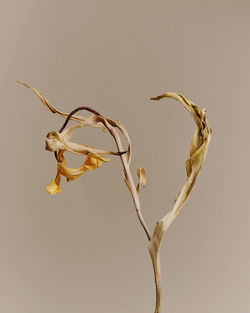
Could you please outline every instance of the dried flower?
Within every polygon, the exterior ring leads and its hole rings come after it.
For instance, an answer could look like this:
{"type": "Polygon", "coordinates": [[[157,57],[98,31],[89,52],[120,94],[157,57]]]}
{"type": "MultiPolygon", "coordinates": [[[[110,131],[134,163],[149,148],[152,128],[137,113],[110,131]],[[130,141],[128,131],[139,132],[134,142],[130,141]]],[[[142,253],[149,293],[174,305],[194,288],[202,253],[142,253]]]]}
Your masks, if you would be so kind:
{"type": "Polygon", "coordinates": [[[119,121],[109,120],[111,119],[106,120],[96,111],[88,107],[80,107],[74,110],[70,113],[65,113],[58,110],[51,104],[47,100],[43,95],[43,94],[36,89],[23,82],[16,80],[19,83],[33,91],[40,99],[48,110],[53,113],[56,113],[67,119],[59,131],[52,131],[48,133],[45,140],[46,146],[45,145],[46,150],[54,152],[57,160],[57,173],[56,177],[46,189],[51,194],[55,194],[61,191],[60,180],[61,182],[61,175],[66,177],[68,182],[76,179],[85,173],[89,170],[93,170],[99,167],[105,162],[109,162],[111,160],[102,155],[117,155],[121,156],[122,154],[127,153],[127,159],[129,160],[131,156],[130,141],[129,137],[126,131],[122,126],[119,121]],[[116,152],[98,149],[85,145],[76,143],[69,141],[73,133],[76,129],[86,126],[98,127],[105,131],[108,128],[117,127],[127,139],[129,143],[128,151],[124,151],[116,152]],[[67,163],[63,153],[66,151],[80,155],[86,156],[84,163],[78,168],[71,168],[67,167],[67,163]],[[87,118],[75,115],[75,113],[83,109],[85,109],[95,114],[87,118]],[[64,130],[70,119],[80,122],[69,128],[64,130]]]}
{"type": "Polygon", "coordinates": [[[60,182],[61,174],[67,178],[67,181],[71,181],[76,179],[82,175],[88,170],[93,170],[99,167],[102,163],[110,161],[110,159],[104,158],[102,154],[112,154],[117,155],[116,152],[100,150],[87,146],[71,142],[69,140],[73,133],[74,129],[81,127],[80,123],[60,133],[53,131],[48,134],[46,138],[46,149],[50,151],[56,152],[57,160],[58,161],[57,168],[57,173],[56,177],[46,189],[50,194],[55,194],[61,191],[60,182]],[[66,166],[67,163],[64,154],[65,150],[73,153],[82,155],[86,155],[85,161],[80,168],[70,168],[66,166]]]}
{"type": "Polygon", "coordinates": [[[61,112],[52,106],[39,91],[22,82],[17,81],[37,94],[48,110],[53,113],[56,113],[65,118],[66,120],[59,132],[51,131],[46,138],[46,149],[55,153],[57,161],[57,174],[55,178],[47,188],[47,191],[51,194],[55,194],[61,191],[60,181],[62,175],[66,177],[68,181],[74,180],[83,175],[86,171],[98,168],[101,164],[110,160],[103,157],[103,155],[119,155],[121,159],[123,167],[124,180],[132,196],[137,215],[149,241],[149,251],[152,261],[154,271],[156,291],[156,298],[155,313],[160,313],[161,307],[161,286],[160,263],[160,257],[159,253],[162,240],[168,228],[173,222],[179,213],[182,207],[190,195],[205,161],[206,155],[211,137],[212,132],[206,117],[206,109],[201,110],[198,106],[180,94],[168,92],[152,99],[153,100],[159,100],[163,98],[171,98],[180,102],[191,115],[195,122],[197,127],[192,139],[190,150],[190,156],[186,163],[186,168],[187,178],[186,182],[174,200],[174,205],[171,211],[167,213],[161,220],[157,222],[152,237],[142,215],[139,201],[140,187],[146,185],[146,176],[145,169],[141,167],[137,169],[137,173],[139,180],[137,187],[135,185],[130,171],[131,151],[131,144],[129,136],[126,130],[119,121],[107,119],[94,110],[88,107],[80,107],[74,110],[69,114],[61,112]],[[70,139],[75,130],[85,126],[90,126],[99,127],[104,130],[107,129],[113,137],[119,152],[115,152],[96,149],[92,147],[76,143],[71,142],[70,139]],[[65,151],[86,156],[85,160],[81,167],[77,168],[69,168],[63,155],[65,151]],[[128,149],[124,153],[122,144],[118,133],[115,128],[117,128],[124,135],[128,142],[128,149]],[[87,118],[75,115],[78,111],[84,109],[89,111],[95,114],[87,118]],[[67,124],[70,119],[77,121],[79,123],[65,130],[67,124]]]}

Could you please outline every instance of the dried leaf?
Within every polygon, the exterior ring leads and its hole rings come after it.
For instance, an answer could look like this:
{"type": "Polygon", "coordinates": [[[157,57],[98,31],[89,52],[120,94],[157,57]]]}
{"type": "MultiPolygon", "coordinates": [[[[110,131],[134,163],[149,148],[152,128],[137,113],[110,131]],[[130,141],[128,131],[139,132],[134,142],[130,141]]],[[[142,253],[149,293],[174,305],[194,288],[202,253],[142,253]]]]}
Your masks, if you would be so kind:
{"type": "Polygon", "coordinates": [[[206,110],[201,111],[199,107],[183,96],[172,92],[168,92],[155,98],[150,98],[153,100],[159,100],[166,97],[175,99],[176,100],[183,104],[183,105],[191,115],[196,123],[197,127],[192,140],[190,148],[190,158],[186,161],[187,181],[176,197],[173,209],[162,218],[157,224],[153,235],[149,244],[149,249],[154,269],[156,280],[157,297],[155,313],[159,313],[160,311],[161,294],[160,289],[160,273],[159,250],[164,234],[179,213],[183,205],[190,195],[195,183],[204,163],[212,132],[206,118],[206,110]]]}
{"type": "MultiPolygon", "coordinates": [[[[43,94],[36,89],[25,83],[21,81],[15,79],[14,81],[26,87],[35,93],[43,103],[48,110],[52,113],[55,114],[55,113],[67,119],[68,113],[62,112],[55,108],[43,95],[43,94]]],[[[81,116],[75,115],[71,117],[71,120],[74,120],[78,122],[82,122],[82,126],[91,126],[100,128],[103,130],[105,130],[105,128],[102,124],[95,121],[94,116],[89,117],[89,118],[81,116]]]]}

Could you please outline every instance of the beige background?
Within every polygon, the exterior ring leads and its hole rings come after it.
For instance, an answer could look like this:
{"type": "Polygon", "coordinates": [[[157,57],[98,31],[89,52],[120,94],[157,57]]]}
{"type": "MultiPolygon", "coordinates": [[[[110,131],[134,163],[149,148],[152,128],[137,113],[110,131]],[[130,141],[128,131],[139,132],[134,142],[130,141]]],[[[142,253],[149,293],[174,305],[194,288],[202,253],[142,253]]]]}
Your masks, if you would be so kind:
{"type": "MultiPolygon", "coordinates": [[[[0,230],[0,313],[7,313],[141,313],[152,313],[154,305],[154,284],[146,237],[138,223],[129,193],[122,181],[120,160],[114,157],[111,162],[69,184],[62,182],[63,192],[53,197],[44,190],[56,173],[56,163],[52,154],[44,150],[44,138],[49,131],[62,126],[62,119],[49,113],[30,91],[12,82],[11,78],[21,79],[42,91],[53,104],[63,111],[70,111],[78,105],[90,105],[107,117],[121,120],[131,134],[133,145],[132,169],[134,174],[137,167],[145,166],[148,176],[148,184],[141,197],[143,213],[151,231],[156,223],[172,206],[174,197],[185,181],[185,161],[188,156],[188,148],[195,126],[191,118],[183,108],[172,100],[153,102],[148,99],[167,91],[179,91],[207,110],[213,135],[205,166],[193,193],[176,222],[171,226],[162,246],[163,313],[244,313],[249,312],[250,270],[249,149],[249,105],[250,1],[120,1],[114,0],[100,1],[2,0],[0,5],[1,43],[1,207],[0,230]]],[[[81,129],[74,138],[79,143],[114,149],[112,138],[95,129],[81,129]]],[[[77,166],[83,161],[79,158],[72,158],[71,164],[77,166]]]]}

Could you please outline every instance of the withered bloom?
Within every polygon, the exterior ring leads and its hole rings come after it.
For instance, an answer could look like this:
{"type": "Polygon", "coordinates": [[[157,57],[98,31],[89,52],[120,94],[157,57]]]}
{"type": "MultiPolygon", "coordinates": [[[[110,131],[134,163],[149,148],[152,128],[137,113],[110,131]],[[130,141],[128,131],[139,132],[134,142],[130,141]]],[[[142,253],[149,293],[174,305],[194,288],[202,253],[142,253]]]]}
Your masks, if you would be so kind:
{"type": "Polygon", "coordinates": [[[55,194],[61,191],[60,183],[61,175],[65,176],[68,182],[76,179],[85,173],[89,170],[93,170],[99,167],[103,163],[111,160],[102,156],[105,154],[111,154],[115,155],[119,154],[115,152],[96,149],[92,147],[76,143],[69,141],[72,135],[74,130],[83,126],[80,122],[74,126],[70,128],[63,131],[62,133],[53,131],[49,132],[45,140],[46,144],[46,150],[56,152],[57,160],[58,161],[57,168],[57,173],[56,177],[46,189],[50,194],[55,194]],[[67,162],[64,156],[64,151],[68,151],[75,154],[87,156],[84,162],[79,168],[70,168],[66,166],[67,162]]]}
{"type": "Polygon", "coordinates": [[[50,112],[57,114],[67,119],[66,120],[60,131],[53,131],[49,132],[45,139],[46,145],[46,150],[54,152],[57,160],[57,174],[55,178],[46,189],[51,194],[55,194],[61,191],[60,180],[61,182],[61,175],[66,177],[68,182],[76,179],[85,173],[89,170],[93,170],[99,167],[105,162],[109,162],[111,160],[102,155],[121,155],[127,152],[127,159],[130,160],[131,151],[130,150],[130,140],[126,131],[118,121],[112,120],[105,120],[99,113],[92,109],[87,107],[80,107],[74,110],[70,113],[65,113],[58,110],[51,104],[47,100],[38,90],[21,81],[15,80],[19,83],[30,89],[38,96],[45,106],[50,112]],[[70,141],[71,136],[76,129],[87,126],[97,127],[105,131],[107,124],[111,126],[116,127],[120,130],[127,139],[129,144],[128,151],[119,152],[107,151],[76,143],[70,141]],[[84,163],[78,168],[71,168],[67,167],[67,163],[63,153],[66,151],[80,155],[86,156],[84,163]],[[86,117],[75,115],[75,113],[82,109],[86,109],[95,114],[87,118],[86,117]],[[64,130],[65,127],[70,119],[78,122],[76,125],[64,130]]]}
{"type": "Polygon", "coordinates": [[[54,131],[49,132],[46,138],[46,149],[55,153],[57,164],[57,174],[55,178],[47,188],[47,191],[51,194],[55,194],[61,191],[60,181],[62,174],[69,181],[75,180],[89,170],[94,170],[104,163],[111,160],[103,157],[106,155],[119,155],[121,159],[123,167],[124,180],[132,196],[133,201],[138,218],[145,232],[149,242],[149,251],[152,261],[154,271],[156,291],[156,296],[155,313],[161,313],[161,285],[160,262],[160,248],[164,235],[169,227],[173,222],[180,212],[184,204],[189,197],[197,181],[198,176],[203,166],[211,137],[212,131],[207,120],[206,109],[201,110],[199,107],[182,95],[172,92],[167,92],[151,100],[159,100],[165,98],[171,98],[180,102],[193,118],[196,124],[196,129],[194,133],[190,147],[190,156],[186,163],[186,171],[187,177],[186,182],[175,198],[173,208],[159,221],[156,224],[153,234],[151,235],[142,215],[139,198],[141,186],[145,187],[146,181],[146,173],[143,167],[137,168],[137,173],[139,180],[136,187],[130,171],[131,151],[131,144],[129,136],[125,128],[116,120],[106,119],[96,111],[88,107],[80,107],[72,111],[70,114],[61,112],[51,105],[39,91],[22,82],[18,82],[35,92],[50,112],[58,114],[67,119],[62,127],[58,132],[54,131]],[[75,129],[88,126],[98,127],[104,130],[107,129],[115,140],[118,152],[107,151],[76,143],[69,141],[75,129]],[[85,162],[78,168],[69,168],[63,153],[67,151],[76,154],[85,156],[85,162]],[[128,149],[124,152],[121,140],[115,127],[126,137],[128,144],[128,149]],[[91,112],[95,114],[87,118],[80,116],[74,114],[83,109],[91,112]],[[66,130],[65,127],[70,119],[79,122],[66,130]]]}

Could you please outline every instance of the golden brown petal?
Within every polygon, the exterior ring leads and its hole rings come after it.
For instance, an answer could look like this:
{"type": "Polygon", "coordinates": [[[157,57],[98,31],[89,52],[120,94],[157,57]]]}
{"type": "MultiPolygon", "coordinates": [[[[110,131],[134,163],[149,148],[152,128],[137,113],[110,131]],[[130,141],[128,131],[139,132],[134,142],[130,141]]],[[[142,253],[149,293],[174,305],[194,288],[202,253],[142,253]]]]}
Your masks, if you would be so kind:
{"type": "Polygon", "coordinates": [[[60,174],[66,177],[68,181],[74,180],[76,179],[85,173],[86,173],[87,170],[93,170],[99,167],[100,167],[101,164],[105,162],[107,162],[111,159],[102,158],[104,157],[100,156],[96,157],[95,155],[88,155],[86,158],[85,162],[83,164],[80,168],[70,168],[65,165],[65,163],[61,162],[58,163],[59,170],[60,174]]]}
{"type": "Polygon", "coordinates": [[[59,170],[56,176],[56,177],[46,189],[49,193],[53,195],[57,193],[61,192],[62,188],[61,190],[60,183],[60,175],[59,170]]]}

